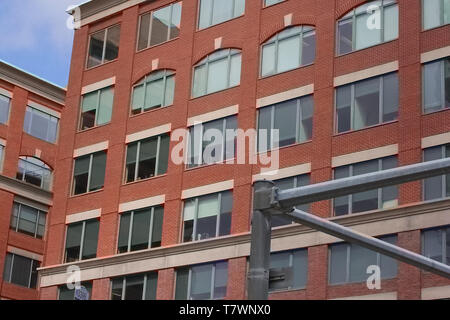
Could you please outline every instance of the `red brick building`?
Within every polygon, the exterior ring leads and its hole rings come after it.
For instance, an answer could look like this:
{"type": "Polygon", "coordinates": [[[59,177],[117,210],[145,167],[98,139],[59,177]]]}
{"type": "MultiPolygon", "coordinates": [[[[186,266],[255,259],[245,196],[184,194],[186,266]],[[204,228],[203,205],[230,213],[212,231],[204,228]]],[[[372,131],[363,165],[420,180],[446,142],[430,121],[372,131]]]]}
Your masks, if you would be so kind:
{"type": "Polygon", "coordinates": [[[38,299],[39,294],[37,289],[38,275],[37,268],[42,263],[47,235],[48,213],[53,201],[52,175],[56,163],[59,140],[59,120],[64,104],[66,90],[10,65],[0,61],[0,173],[0,201],[1,205],[0,238],[0,299],[38,299]]]}
{"type": "MultiPolygon", "coordinates": [[[[60,132],[61,143],[55,166],[54,197],[40,279],[40,299],[71,299],[74,293],[66,288],[69,265],[81,268],[80,280],[94,299],[245,299],[252,204],[252,182],[261,177],[261,164],[211,164],[202,157],[207,129],[280,129],[280,169],[271,177],[283,189],[450,156],[450,42],[449,9],[439,0],[428,6],[417,0],[382,1],[378,7],[361,0],[251,0],[113,1],[95,0],[83,4],[72,13],[81,25],[75,33],[70,76],[60,132]],[[169,155],[180,147],[173,134],[178,129],[191,130],[189,164],[174,163],[169,155]]],[[[450,297],[450,281],[298,225],[277,221],[272,240],[272,268],[282,268],[290,275],[284,283],[271,282],[271,299],[327,299],[350,298],[389,299],[437,299],[450,297]],[[381,289],[368,290],[366,269],[370,264],[381,267],[381,289]]],[[[311,212],[443,262],[449,262],[450,186],[449,177],[439,177],[309,205],[311,212]]],[[[227,137],[218,143],[217,160],[230,160],[236,155],[227,151],[234,140],[227,137]]]]}

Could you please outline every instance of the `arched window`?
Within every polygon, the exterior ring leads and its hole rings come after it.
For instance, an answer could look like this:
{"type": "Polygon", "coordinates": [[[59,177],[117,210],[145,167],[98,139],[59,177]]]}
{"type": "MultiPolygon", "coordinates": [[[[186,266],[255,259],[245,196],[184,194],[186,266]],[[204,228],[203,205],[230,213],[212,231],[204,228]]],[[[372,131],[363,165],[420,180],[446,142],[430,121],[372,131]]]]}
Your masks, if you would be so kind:
{"type": "Polygon", "coordinates": [[[286,29],[277,34],[262,45],[262,52],[261,75],[263,77],[273,75],[314,63],[315,58],[316,44],[316,39],[315,28],[308,26],[294,26],[286,29]]]}
{"type": "Polygon", "coordinates": [[[16,176],[17,179],[34,185],[46,190],[50,190],[52,174],[52,169],[40,160],[36,158],[27,156],[25,157],[21,157],[19,158],[17,175],[16,176]]]}
{"type": "Polygon", "coordinates": [[[137,114],[157,108],[168,106],[173,104],[175,83],[175,75],[173,71],[167,70],[162,70],[160,71],[152,72],[134,86],[133,90],[132,107],[132,114],[137,114]]]}
{"type": "Polygon", "coordinates": [[[209,55],[194,67],[193,90],[193,97],[197,97],[216,92],[239,85],[241,76],[241,51],[236,49],[224,49],[215,52],[209,55]]]}
{"type": "Polygon", "coordinates": [[[366,48],[398,38],[398,5],[396,0],[378,0],[366,3],[352,10],[338,21],[337,50],[339,55],[366,48]]]}

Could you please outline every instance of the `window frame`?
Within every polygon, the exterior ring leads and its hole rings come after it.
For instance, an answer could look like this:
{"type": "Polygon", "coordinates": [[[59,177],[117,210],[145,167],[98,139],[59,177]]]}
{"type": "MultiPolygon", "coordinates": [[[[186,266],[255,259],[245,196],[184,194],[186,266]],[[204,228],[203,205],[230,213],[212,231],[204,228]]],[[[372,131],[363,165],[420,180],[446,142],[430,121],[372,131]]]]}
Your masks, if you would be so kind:
{"type": "Polygon", "coordinates": [[[263,0],[263,9],[266,8],[271,7],[275,5],[279,4],[286,1],[287,0],[278,0],[278,2],[274,3],[268,5],[266,4],[267,0],[263,0]]]}
{"type": "Polygon", "coordinates": [[[0,173],[4,172],[3,171],[3,169],[5,154],[6,147],[1,141],[0,143],[0,173]]]}
{"type": "MultiPolygon", "coordinates": [[[[37,280],[38,275],[37,274],[37,270],[35,271],[33,272],[33,268],[35,263],[37,263],[37,268],[39,268],[41,264],[41,261],[36,260],[10,252],[6,252],[5,258],[5,262],[7,255],[11,256],[11,263],[9,271],[8,270],[9,279],[7,279],[3,278],[3,281],[12,284],[16,286],[18,286],[31,289],[36,289],[37,287],[37,282],[35,288],[32,284],[33,278],[33,274],[35,272],[36,276],[36,282],[37,280]],[[23,286],[12,282],[12,279],[14,267],[14,261],[16,256],[19,256],[30,261],[30,269],[28,279],[28,284],[27,286],[23,286]]],[[[6,273],[6,262],[5,264],[3,274],[5,277],[6,273]]]]}
{"type": "Polygon", "coordinates": [[[44,184],[45,180],[44,180],[42,175],[41,177],[41,185],[39,186],[33,184],[26,181],[25,180],[25,176],[28,171],[26,169],[22,174],[22,179],[18,179],[16,174],[16,179],[23,182],[40,188],[44,190],[50,191],[52,189],[53,177],[53,170],[44,162],[40,159],[35,157],[25,156],[20,156],[18,160],[18,170],[17,174],[19,174],[20,163],[22,162],[26,164],[30,164],[34,166],[36,166],[48,171],[49,175],[49,182],[48,189],[44,188],[44,184]],[[28,158],[32,158],[37,160],[41,162],[44,166],[38,166],[40,165],[28,161],[28,158]]]}
{"type": "MultiPolygon", "coordinates": [[[[11,111],[11,104],[12,98],[10,96],[0,93],[0,96],[7,99],[8,101],[8,107],[7,118],[5,122],[0,122],[0,125],[4,125],[8,126],[10,121],[11,111]]],[[[2,90],[1,86],[0,89],[1,90],[2,90]]]]}
{"type": "Polygon", "coordinates": [[[23,130],[26,134],[31,136],[42,141],[55,145],[58,143],[59,136],[60,122],[60,118],[57,117],[39,109],[28,105],[26,107],[24,121],[23,130]],[[46,139],[43,139],[32,134],[31,132],[33,121],[33,115],[36,113],[40,113],[46,115],[48,118],[48,123],[50,123],[51,119],[56,119],[56,125],[55,140],[53,141],[52,142],[49,138],[50,131],[49,133],[49,126],[47,126],[47,134],[46,139]],[[25,123],[27,116],[28,111],[29,112],[30,112],[31,117],[29,120],[28,128],[25,128],[25,123]]]}
{"type": "Polygon", "coordinates": [[[450,235],[450,225],[446,225],[448,226],[443,226],[421,230],[421,254],[426,257],[434,261],[438,261],[427,256],[426,252],[425,251],[425,235],[427,232],[434,231],[441,231],[442,233],[442,237],[441,241],[442,249],[441,256],[442,254],[442,260],[437,262],[440,262],[444,264],[447,264],[446,260],[448,260],[447,253],[447,243],[446,238],[448,232],[450,235]]]}
{"type": "Polygon", "coordinates": [[[114,106],[115,92],[115,85],[111,85],[106,87],[105,87],[89,92],[87,92],[81,96],[81,102],[79,114],[79,119],[77,129],[77,133],[85,132],[97,128],[105,126],[111,123],[114,106]],[[82,128],[83,120],[83,104],[85,95],[93,94],[95,91],[97,95],[95,113],[94,126],[84,129],[82,128]],[[109,88],[112,92],[112,98],[111,113],[110,118],[108,122],[102,124],[98,124],[98,119],[101,99],[101,95],[103,91],[109,90],[109,88]]]}
{"type": "MultiPolygon", "coordinates": [[[[306,270],[306,277],[308,277],[308,263],[309,261],[308,248],[300,248],[298,249],[275,252],[271,252],[271,259],[273,255],[286,253],[289,254],[289,266],[286,268],[292,268],[293,272],[293,279],[291,280],[294,280],[294,274],[296,269],[294,269],[294,256],[296,253],[300,253],[305,254],[306,258],[307,269],[306,270]]],[[[269,285],[269,294],[280,292],[293,291],[306,289],[307,285],[307,281],[306,281],[304,286],[295,286],[294,282],[292,286],[288,286],[287,288],[275,289],[270,289],[270,282],[269,285]]],[[[269,271],[278,268],[270,268],[270,265],[269,267],[269,271]]]]}
{"type": "Polygon", "coordinates": [[[132,117],[150,112],[152,111],[161,109],[175,105],[174,104],[175,93],[176,79],[176,75],[175,71],[168,69],[164,69],[160,70],[155,70],[148,74],[143,77],[140,81],[133,85],[131,97],[130,113],[130,117],[132,117]],[[134,90],[139,86],[143,85],[144,95],[144,105],[147,97],[147,84],[155,82],[160,80],[163,79],[163,84],[162,101],[164,102],[160,107],[156,107],[145,109],[145,105],[138,109],[133,109],[134,90]],[[167,81],[169,78],[173,78],[174,83],[173,94],[173,100],[171,104],[166,104],[167,86],[167,81]],[[165,72],[161,77],[148,81],[147,78],[153,74],[159,72],[165,72]],[[140,110],[140,113],[133,113],[134,110],[140,110]]]}
{"type": "Polygon", "coordinates": [[[35,225],[34,237],[34,238],[43,240],[45,238],[47,226],[47,222],[48,212],[39,209],[28,205],[22,204],[24,203],[14,201],[13,203],[13,207],[11,216],[14,214],[14,208],[16,204],[18,206],[17,213],[18,214],[16,218],[17,219],[16,224],[15,226],[12,226],[12,217],[11,218],[10,229],[14,231],[15,232],[23,234],[29,236],[31,236],[19,230],[20,219],[21,219],[22,206],[28,207],[37,211],[35,225]],[[42,214],[45,218],[45,224],[43,225],[44,229],[43,233],[41,237],[38,237],[38,229],[40,225],[39,221],[42,214]]]}
{"type": "MultiPolygon", "coordinates": [[[[376,2],[378,0],[371,0],[370,2],[366,2],[353,8],[340,18],[336,22],[336,45],[336,57],[338,57],[353,53],[358,51],[367,49],[379,45],[393,41],[398,40],[399,36],[398,33],[396,38],[386,41],[384,32],[385,30],[385,21],[384,12],[386,8],[393,6],[398,6],[398,1],[396,0],[392,3],[384,4],[385,1],[391,1],[389,0],[380,0],[382,1],[380,9],[380,22],[381,26],[380,31],[380,42],[376,44],[367,47],[356,49],[356,20],[358,16],[368,13],[365,11],[356,14],[356,10],[361,7],[372,2],[376,2]],[[342,22],[349,21],[350,19],[352,22],[352,51],[344,53],[340,53],[340,43],[339,24],[342,22]]],[[[398,16],[397,24],[399,24],[400,17],[398,16]]]]}
{"type": "Polygon", "coordinates": [[[422,31],[427,31],[446,26],[450,24],[450,22],[446,23],[445,22],[445,5],[444,1],[446,0],[440,0],[440,9],[441,7],[439,18],[440,19],[439,24],[438,26],[427,28],[425,26],[425,11],[424,9],[425,5],[424,0],[421,0],[421,13],[422,31]]]}
{"type": "Polygon", "coordinates": [[[220,218],[222,214],[221,210],[222,208],[222,196],[226,193],[230,193],[231,199],[231,206],[230,219],[232,219],[233,207],[233,192],[231,189],[218,192],[196,196],[194,197],[183,199],[182,213],[181,216],[182,221],[181,228],[181,239],[180,243],[192,243],[214,239],[220,238],[231,234],[231,227],[228,235],[220,236],[220,218]],[[218,214],[214,216],[216,217],[216,231],[215,236],[204,239],[197,240],[197,234],[196,234],[198,227],[199,200],[199,199],[207,196],[217,195],[218,214]],[[193,238],[189,241],[185,241],[185,212],[186,202],[190,200],[195,200],[194,211],[194,216],[192,230],[192,234],[193,238]]]}
{"type": "MultiPolygon", "coordinates": [[[[450,56],[449,56],[435,60],[430,61],[422,64],[421,68],[422,76],[422,115],[426,115],[447,110],[450,110],[450,107],[446,107],[446,77],[445,72],[446,64],[448,64],[450,69],[450,56]],[[438,110],[427,111],[425,99],[426,92],[425,69],[427,65],[437,64],[439,62],[440,74],[441,93],[440,96],[440,105],[438,110]]],[[[435,107],[430,107],[433,108],[435,107]]]]}
{"type": "MultiPolygon", "coordinates": [[[[448,197],[446,193],[447,183],[446,179],[446,175],[444,173],[444,175],[433,177],[435,178],[440,176],[441,180],[442,193],[440,197],[427,200],[426,199],[426,190],[425,192],[426,184],[426,180],[428,179],[422,179],[421,183],[422,185],[422,191],[421,189],[422,197],[422,201],[424,202],[437,201],[450,198],[448,197]]],[[[441,151],[441,156],[443,156],[439,159],[444,159],[448,158],[446,155],[446,149],[449,148],[450,150],[450,143],[446,143],[448,144],[445,144],[434,146],[429,147],[422,150],[422,162],[426,162],[425,159],[425,154],[426,150],[432,149],[435,148],[440,147],[441,151]]]]}
{"type": "Polygon", "coordinates": [[[105,176],[106,176],[107,154],[107,150],[101,150],[89,154],[83,155],[81,155],[73,159],[72,180],[71,185],[72,183],[71,190],[71,197],[75,197],[84,195],[103,190],[105,186],[105,181],[103,181],[103,185],[102,188],[90,191],[90,186],[92,175],[93,163],[93,159],[95,154],[104,153],[106,158],[105,159],[105,176]],[[88,177],[86,187],[86,192],[77,194],[75,194],[75,174],[76,160],[88,156],[89,156],[89,160],[88,177]]]}
{"type": "MultiPolygon", "coordinates": [[[[131,250],[131,244],[133,236],[133,232],[134,218],[135,213],[139,213],[141,211],[150,209],[150,221],[149,226],[148,245],[147,249],[142,249],[144,250],[153,249],[161,247],[161,246],[152,247],[152,242],[153,230],[155,217],[155,209],[162,208],[163,212],[163,220],[164,218],[164,205],[156,205],[154,206],[148,207],[125,212],[120,214],[119,227],[117,246],[117,251],[116,249],[117,254],[121,254],[139,251],[142,250],[131,250]],[[122,222],[122,216],[130,214],[130,220],[129,224],[127,244],[127,252],[119,252],[120,229],[122,222]]],[[[162,234],[162,229],[161,232],[162,234]]]]}
{"type": "MultiPolygon", "coordinates": [[[[92,300],[92,289],[93,285],[92,282],[89,281],[85,281],[80,283],[80,286],[84,287],[89,293],[89,300],[92,300]]],[[[57,300],[61,300],[60,298],[62,286],[67,288],[67,291],[73,291],[74,296],[72,300],[73,302],[75,299],[75,287],[73,290],[69,290],[67,287],[67,285],[62,285],[58,286],[58,296],[57,300]]]]}
{"type": "Polygon", "coordinates": [[[210,53],[199,62],[193,66],[193,69],[191,83],[191,100],[203,97],[220,92],[233,88],[240,86],[242,78],[242,50],[235,48],[223,48],[210,53]],[[209,68],[209,64],[226,59],[227,63],[227,87],[223,89],[216,91],[208,92],[209,68]],[[195,75],[196,69],[204,66],[206,70],[205,73],[205,86],[204,91],[201,95],[195,96],[195,75]],[[240,69],[240,73],[239,84],[232,86],[230,86],[231,78],[231,61],[233,57],[239,55],[241,60],[240,69]],[[212,58],[211,60],[210,56],[218,52],[228,50],[228,53],[226,57],[212,58]]]}
{"type": "MultiPolygon", "coordinates": [[[[317,41],[317,34],[315,26],[309,25],[297,25],[295,26],[290,26],[283,29],[278,32],[266,41],[260,45],[260,56],[259,75],[259,79],[264,79],[281,74],[295,70],[305,67],[310,66],[314,64],[317,52],[317,44],[315,47],[315,57],[313,62],[306,64],[302,64],[303,56],[303,42],[305,34],[314,34],[315,41],[317,41]],[[281,39],[281,41],[288,40],[293,39],[291,38],[299,37],[300,44],[299,49],[299,66],[286,70],[282,71],[277,71],[278,67],[279,45],[280,42],[279,35],[285,31],[289,29],[294,29],[299,27],[300,31],[281,39]],[[265,46],[269,46],[271,45],[275,45],[274,66],[275,71],[269,74],[263,75],[263,70],[264,56],[263,51],[265,46]],[[305,31],[305,27],[307,30],[305,31]]],[[[283,0],[281,2],[271,5],[273,6],[285,1],[287,0],[283,0]]]]}
{"type": "MultiPolygon", "coordinates": [[[[163,42],[154,45],[150,45],[151,41],[151,36],[153,24],[153,16],[156,12],[165,8],[170,7],[169,21],[172,22],[173,14],[174,9],[173,8],[175,5],[179,4],[182,9],[182,1],[177,1],[179,2],[174,2],[164,6],[148,11],[139,15],[136,43],[136,54],[150,48],[152,48],[166,43],[170,41],[178,39],[179,35],[171,39],[171,30],[169,27],[167,34],[167,40],[163,42]],[[145,48],[139,49],[139,42],[141,30],[142,17],[147,16],[145,15],[150,15],[150,19],[148,31],[147,45],[145,48]]],[[[180,20],[180,31],[181,29],[181,18],[180,20]]]]}
{"type": "MultiPolygon", "coordinates": [[[[121,301],[127,301],[126,296],[127,283],[127,279],[140,276],[142,277],[143,275],[143,284],[142,301],[147,301],[151,299],[146,299],[147,287],[148,281],[151,276],[156,276],[156,284],[157,286],[158,278],[158,271],[152,271],[150,272],[142,273],[138,274],[134,274],[117,277],[111,278],[110,281],[110,299],[108,300],[114,300],[112,299],[113,295],[113,284],[114,280],[118,280],[122,279],[122,286],[121,301]]],[[[156,292],[157,288],[156,286],[155,290],[156,292]]]]}
{"type": "MultiPolygon", "coordinates": [[[[353,163],[346,165],[333,168],[333,180],[340,180],[335,178],[335,170],[338,168],[348,167],[349,173],[349,177],[359,176],[357,175],[353,175],[354,166],[363,163],[377,161],[378,163],[378,170],[374,172],[380,172],[388,169],[383,169],[383,161],[391,158],[395,159],[397,163],[398,168],[398,153],[397,155],[393,155],[380,158],[373,159],[365,161],[353,163]]],[[[373,210],[359,212],[353,212],[353,198],[354,194],[358,194],[359,192],[354,193],[344,196],[340,197],[348,197],[348,203],[347,201],[348,209],[348,213],[341,215],[336,215],[335,208],[335,199],[337,198],[332,198],[332,217],[346,216],[368,212],[373,211],[373,210]]],[[[385,208],[383,206],[383,189],[387,187],[382,187],[380,188],[372,189],[367,191],[377,190],[377,195],[378,209],[373,209],[377,211],[379,210],[383,210],[391,207],[385,208]]],[[[399,206],[399,190],[397,185],[397,204],[391,208],[395,208],[399,206]]]]}
{"type": "MultiPolygon", "coordinates": [[[[354,246],[356,245],[349,242],[341,241],[328,245],[328,260],[327,267],[328,265],[327,278],[327,285],[330,286],[348,285],[362,283],[365,281],[351,281],[351,258],[352,245],[354,246]],[[344,282],[331,283],[332,259],[332,246],[346,244],[346,278],[344,282]]],[[[366,248],[358,245],[357,246],[371,251],[375,253],[377,258],[377,266],[381,269],[381,259],[384,255],[380,253],[366,248]]],[[[399,235],[395,234],[379,236],[378,239],[387,242],[385,239],[391,238],[395,238],[395,242],[398,243],[398,236],[399,235]]],[[[397,260],[394,259],[397,265],[396,272],[396,276],[392,277],[382,277],[380,273],[381,280],[389,280],[397,278],[399,274],[399,266],[397,260]]],[[[389,259],[390,257],[385,256],[389,259]]]]}
{"type": "Polygon", "coordinates": [[[113,62],[117,61],[119,57],[120,45],[119,43],[118,47],[118,54],[116,58],[112,60],[108,61],[106,61],[105,62],[107,37],[109,29],[110,29],[117,26],[119,27],[119,36],[121,32],[121,23],[117,23],[100,30],[95,31],[89,34],[87,44],[87,50],[85,66],[85,70],[90,70],[97,67],[113,62]],[[90,48],[92,35],[105,31],[105,34],[103,39],[102,58],[101,63],[98,64],[90,67],[89,66],[90,48]]]}
{"type": "Polygon", "coordinates": [[[100,222],[99,218],[93,218],[95,219],[90,219],[67,224],[66,225],[64,247],[63,264],[64,264],[83,261],[91,259],[95,259],[97,257],[98,247],[98,243],[99,229],[97,231],[97,246],[96,257],[94,258],[83,259],[83,252],[86,233],[86,227],[87,223],[96,221],[98,223],[98,227],[100,228],[100,222]],[[78,225],[80,224],[82,225],[82,229],[80,237],[80,251],[78,257],[78,259],[73,261],[67,261],[67,238],[70,225],[71,226],[78,225]]]}
{"type": "Polygon", "coordinates": [[[242,14],[234,17],[234,13],[236,5],[236,1],[240,1],[238,0],[230,0],[233,1],[232,11],[232,17],[228,19],[221,22],[213,23],[214,9],[214,5],[215,1],[224,1],[222,0],[210,0],[212,1],[211,8],[209,14],[209,21],[208,25],[202,28],[200,26],[200,21],[201,11],[202,1],[204,0],[199,0],[198,3],[197,15],[196,22],[196,31],[198,32],[218,25],[241,17],[245,15],[246,11],[246,5],[247,0],[243,0],[244,2],[244,10],[242,14]]]}

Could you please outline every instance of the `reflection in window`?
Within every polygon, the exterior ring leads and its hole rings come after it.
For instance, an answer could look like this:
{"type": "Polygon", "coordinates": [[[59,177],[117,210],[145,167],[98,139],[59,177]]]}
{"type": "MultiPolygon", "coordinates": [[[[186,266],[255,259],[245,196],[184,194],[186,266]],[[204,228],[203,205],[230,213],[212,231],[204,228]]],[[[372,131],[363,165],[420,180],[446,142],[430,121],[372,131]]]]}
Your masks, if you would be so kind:
{"type": "Polygon", "coordinates": [[[88,55],[87,68],[89,68],[100,65],[107,62],[117,59],[118,55],[120,38],[120,25],[116,25],[106,29],[102,30],[90,35],[89,44],[89,50],[88,55]]]}
{"type": "Polygon", "coordinates": [[[167,70],[160,71],[154,72],[147,76],[136,85],[133,87],[132,110],[133,115],[154,109],[171,105],[173,105],[175,84],[175,76],[174,72],[167,70]]]}
{"type": "Polygon", "coordinates": [[[97,247],[99,227],[100,224],[98,219],[89,220],[68,225],[67,230],[65,252],[65,257],[64,262],[66,263],[95,258],[97,254],[97,247]]]}
{"type": "Polygon", "coordinates": [[[193,90],[192,94],[194,98],[240,85],[241,71],[241,51],[234,49],[224,49],[212,53],[200,62],[194,67],[193,90]]]}
{"type": "MultiPolygon", "coordinates": [[[[346,243],[338,243],[330,246],[329,253],[329,284],[339,284],[365,282],[369,276],[367,273],[367,266],[376,265],[380,267],[382,279],[389,279],[397,277],[397,261],[391,258],[376,252],[354,244],[346,243]]],[[[397,241],[397,235],[392,236],[385,236],[379,239],[391,244],[396,245],[397,241]]]]}
{"type": "Polygon", "coordinates": [[[273,149],[277,147],[282,147],[311,140],[312,134],[314,103],[312,94],[303,97],[286,101],[259,109],[258,116],[258,151],[261,152],[273,149]],[[278,130],[279,136],[278,145],[275,139],[273,129],[278,130]]]}
{"type": "Polygon", "coordinates": [[[25,118],[24,123],[24,131],[29,134],[35,137],[40,139],[51,143],[55,143],[57,136],[59,119],[49,114],[43,112],[39,110],[28,106],[26,110],[25,118]]]}
{"type": "Polygon", "coordinates": [[[138,43],[138,51],[156,45],[166,42],[179,36],[181,19],[182,3],[178,2],[162,8],[140,16],[139,36],[138,43]]]}
{"type": "Polygon", "coordinates": [[[112,287],[111,292],[111,300],[156,300],[157,283],[158,273],[156,272],[150,272],[152,273],[133,275],[122,277],[112,279],[111,284],[112,287]]]}
{"type": "Polygon", "coordinates": [[[342,86],[336,88],[336,129],[337,133],[361,129],[378,124],[396,120],[398,116],[399,98],[399,89],[397,72],[373,78],[342,86]]]}
{"type": "Polygon", "coordinates": [[[338,21],[337,51],[339,55],[366,48],[385,42],[393,40],[398,38],[398,6],[396,0],[376,0],[364,4],[352,10],[346,15],[338,21]],[[379,20],[381,24],[379,27],[376,25],[379,20]]]}
{"type": "Polygon", "coordinates": [[[231,222],[232,204],[233,200],[231,191],[226,191],[224,192],[216,193],[194,198],[184,200],[183,221],[183,242],[187,242],[207,239],[227,235],[229,235],[231,230],[231,222]]]}
{"type": "Polygon", "coordinates": [[[180,268],[176,269],[176,285],[175,300],[204,300],[221,299],[225,298],[227,293],[228,269],[228,262],[218,262],[216,263],[212,263],[180,268]]]}
{"type": "MultiPolygon", "coordinates": [[[[446,174],[448,175],[437,176],[425,179],[424,184],[424,200],[430,200],[439,199],[447,197],[450,197],[450,174],[446,174]]],[[[450,144],[428,148],[424,150],[424,161],[430,161],[442,159],[450,157],[450,144]]]]}
{"type": "Polygon", "coordinates": [[[80,125],[80,130],[84,130],[109,123],[111,119],[114,99],[114,87],[108,87],[85,94],[82,99],[82,103],[80,125]]]}
{"type": "Polygon", "coordinates": [[[423,26],[424,30],[432,29],[440,26],[445,25],[450,23],[450,0],[422,0],[422,4],[423,26]]]}
{"type": "Polygon", "coordinates": [[[264,0],[264,5],[265,7],[273,5],[284,1],[285,0],[264,0]]]}
{"type": "Polygon", "coordinates": [[[286,29],[270,39],[262,45],[262,55],[261,76],[263,77],[272,75],[298,68],[302,66],[308,65],[313,63],[315,59],[316,47],[316,39],[315,30],[313,27],[305,26],[298,26],[286,29]]]}
{"type": "Polygon", "coordinates": [[[37,209],[20,203],[14,202],[13,207],[10,226],[11,230],[25,234],[39,239],[43,238],[45,231],[47,213],[43,211],[37,209]]]}
{"type": "MultiPolygon", "coordinates": [[[[334,199],[334,215],[338,216],[385,208],[391,208],[398,205],[398,186],[389,186],[381,188],[367,191],[346,196],[339,197],[334,199]]],[[[396,168],[398,164],[397,158],[394,156],[373,160],[335,168],[334,173],[334,180],[339,179],[390,169],[396,168]]]]}
{"type": "Polygon", "coordinates": [[[240,16],[244,14],[245,8],[245,0],[229,0],[225,1],[221,0],[200,0],[200,5],[198,23],[198,29],[202,29],[224,22],[240,16]]]}
{"type": "Polygon", "coordinates": [[[160,206],[151,207],[121,214],[118,242],[118,252],[122,253],[159,247],[161,246],[163,220],[164,208],[160,206]]]}
{"type": "Polygon", "coordinates": [[[29,183],[46,190],[50,190],[52,177],[52,172],[49,166],[48,167],[45,163],[38,159],[33,157],[20,157],[18,164],[18,171],[16,177],[19,180],[29,183]]]}
{"type": "Polygon", "coordinates": [[[429,113],[450,108],[450,56],[444,59],[425,64],[423,67],[423,98],[424,112],[429,113]]]}

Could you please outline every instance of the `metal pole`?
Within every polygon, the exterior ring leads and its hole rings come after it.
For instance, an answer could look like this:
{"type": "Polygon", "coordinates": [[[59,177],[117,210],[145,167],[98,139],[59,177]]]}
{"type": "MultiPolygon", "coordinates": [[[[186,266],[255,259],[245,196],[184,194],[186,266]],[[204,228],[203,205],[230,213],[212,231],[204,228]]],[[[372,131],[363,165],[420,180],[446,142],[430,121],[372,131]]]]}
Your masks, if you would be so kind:
{"type": "Polygon", "coordinates": [[[420,163],[372,173],[345,178],[287,190],[279,191],[277,198],[278,206],[289,209],[297,205],[305,204],[337,197],[387,186],[399,184],[450,173],[450,158],[420,163]]]}
{"type": "Polygon", "coordinates": [[[334,236],[352,243],[357,244],[408,264],[415,266],[419,268],[450,279],[450,266],[436,261],[394,245],[388,243],[383,241],[363,234],[325,219],[319,217],[302,211],[295,208],[293,211],[286,213],[292,220],[312,228],[334,236]]]}
{"type": "MultiPolygon", "coordinates": [[[[254,209],[253,213],[251,227],[251,251],[249,264],[248,285],[248,300],[268,300],[269,277],[271,234],[271,214],[268,210],[266,211],[254,209]]],[[[274,183],[270,181],[258,181],[254,183],[254,203],[256,204],[262,201],[271,201],[271,199],[263,196],[268,192],[274,189],[274,183]]]]}

